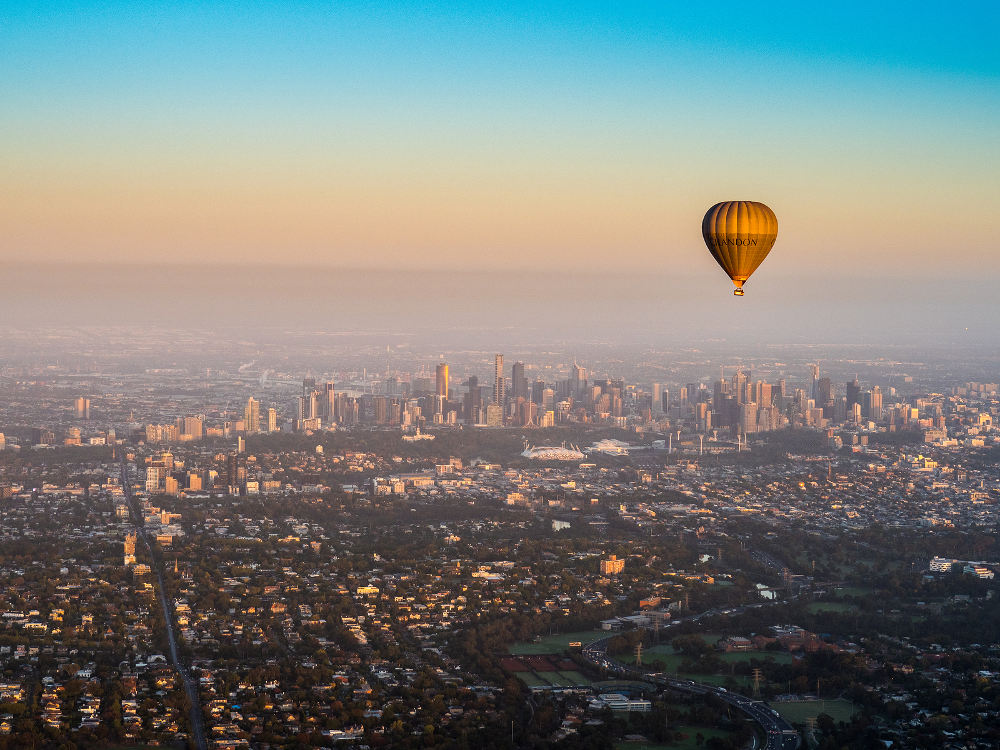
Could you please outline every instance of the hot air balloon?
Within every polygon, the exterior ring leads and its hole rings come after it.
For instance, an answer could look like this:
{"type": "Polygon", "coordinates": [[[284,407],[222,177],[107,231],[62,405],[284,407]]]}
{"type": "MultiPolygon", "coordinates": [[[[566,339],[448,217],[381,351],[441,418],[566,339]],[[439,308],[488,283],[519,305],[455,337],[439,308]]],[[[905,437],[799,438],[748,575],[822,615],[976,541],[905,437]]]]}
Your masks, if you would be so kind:
{"type": "Polygon", "coordinates": [[[734,295],[744,296],[743,285],[765,259],[775,242],[777,235],[777,220],[773,211],[763,203],[748,201],[730,201],[718,203],[710,208],[703,219],[702,230],[705,243],[712,255],[736,286],[734,295]]]}

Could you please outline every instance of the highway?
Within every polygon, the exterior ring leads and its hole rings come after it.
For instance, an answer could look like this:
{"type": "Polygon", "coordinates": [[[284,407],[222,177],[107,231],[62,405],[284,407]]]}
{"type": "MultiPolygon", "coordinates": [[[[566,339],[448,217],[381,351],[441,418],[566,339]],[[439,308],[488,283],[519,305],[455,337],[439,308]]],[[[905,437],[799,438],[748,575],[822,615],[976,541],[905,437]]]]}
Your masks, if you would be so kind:
{"type": "MultiPolygon", "coordinates": [[[[594,665],[624,677],[655,683],[678,691],[696,695],[711,694],[741,712],[761,727],[767,737],[766,750],[798,750],[801,740],[798,732],[764,701],[758,701],[720,687],[677,678],[663,673],[642,672],[607,655],[608,642],[615,636],[610,635],[584,645],[582,655],[594,665]]],[[[728,610],[714,610],[680,619],[668,624],[667,628],[685,622],[697,621],[706,616],[721,614],[734,614],[763,605],[749,605],[728,610]]]]}
{"type": "Polygon", "coordinates": [[[163,613],[172,664],[181,678],[190,706],[190,720],[195,747],[199,750],[208,750],[201,707],[196,685],[187,668],[181,661],[176,639],[173,612],[167,600],[164,582],[162,561],[155,546],[151,544],[142,522],[142,516],[135,502],[131,480],[128,474],[128,465],[123,455],[120,465],[121,482],[132,521],[137,533],[137,537],[141,539],[149,554],[157,580],[158,596],[163,613]]]}

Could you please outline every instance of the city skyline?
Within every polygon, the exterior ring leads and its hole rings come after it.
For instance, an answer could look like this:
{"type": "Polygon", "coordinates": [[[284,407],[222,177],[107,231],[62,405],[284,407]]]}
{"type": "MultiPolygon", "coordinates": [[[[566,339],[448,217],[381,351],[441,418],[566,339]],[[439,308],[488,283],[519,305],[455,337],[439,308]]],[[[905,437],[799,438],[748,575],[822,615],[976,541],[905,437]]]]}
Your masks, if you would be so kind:
{"type": "Polygon", "coordinates": [[[1000,7],[993,3],[622,3],[254,3],[14,2],[0,14],[0,576],[0,748],[389,748],[769,750],[1000,747],[1000,247],[994,238],[1000,156],[1000,7]]]}

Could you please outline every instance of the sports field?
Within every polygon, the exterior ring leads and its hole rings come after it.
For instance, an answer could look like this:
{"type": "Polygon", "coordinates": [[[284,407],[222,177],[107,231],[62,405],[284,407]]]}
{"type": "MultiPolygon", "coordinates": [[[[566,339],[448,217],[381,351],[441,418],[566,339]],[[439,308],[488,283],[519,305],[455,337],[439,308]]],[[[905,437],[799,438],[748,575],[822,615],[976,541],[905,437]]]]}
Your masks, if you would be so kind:
{"type": "Polygon", "coordinates": [[[857,606],[844,602],[833,602],[823,601],[821,602],[812,602],[807,605],[807,611],[813,614],[817,614],[827,612],[838,613],[845,613],[857,611],[857,606]]]}
{"type": "MultiPolygon", "coordinates": [[[[742,663],[754,660],[763,661],[773,660],[776,664],[792,664],[796,658],[791,654],[783,651],[752,650],[748,651],[716,654],[726,663],[742,663]]],[[[644,664],[650,664],[657,660],[664,662],[666,671],[676,672],[684,657],[678,653],[667,643],[643,648],[642,657],[644,664]]]]}
{"type": "Polygon", "coordinates": [[[771,702],[772,707],[776,710],[788,721],[795,724],[805,724],[809,717],[815,717],[822,713],[827,714],[836,721],[848,722],[857,709],[851,701],[837,700],[771,702]]]}
{"type": "Polygon", "coordinates": [[[671,731],[677,731],[687,736],[683,739],[673,744],[650,742],[615,742],[615,750],[701,750],[704,746],[704,742],[712,738],[727,738],[728,733],[720,729],[704,727],[679,726],[671,727],[671,731]],[[702,742],[698,743],[698,734],[702,734],[702,742]]]}
{"type": "Polygon", "coordinates": [[[514,655],[549,654],[557,654],[568,650],[570,642],[579,642],[585,644],[609,634],[598,630],[589,630],[542,637],[538,642],[526,641],[515,643],[509,647],[509,652],[514,655]]]}

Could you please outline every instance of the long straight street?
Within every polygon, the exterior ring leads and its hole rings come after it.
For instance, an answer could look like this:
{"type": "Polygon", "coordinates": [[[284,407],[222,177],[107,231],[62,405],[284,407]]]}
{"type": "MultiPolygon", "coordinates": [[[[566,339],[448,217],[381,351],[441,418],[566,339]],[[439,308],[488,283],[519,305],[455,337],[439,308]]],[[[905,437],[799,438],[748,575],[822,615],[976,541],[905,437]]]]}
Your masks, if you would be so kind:
{"type": "Polygon", "coordinates": [[[139,537],[149,553],[152,568],[157,578],[157,592],[163,614],[171,661],[182,680],[190,706],[190,723],[195,745],[198,750],[207,750],[201,706],[196,685],[187,667],[181,660],[176,638],[173,612],[167,599],[164,581],[162,560],[155,546],[151,544],[142,522],[142,516],[135,502],[127,462],[123,456],[120,463],[121,482],[130,513],[130,517],[139,537]]]}

